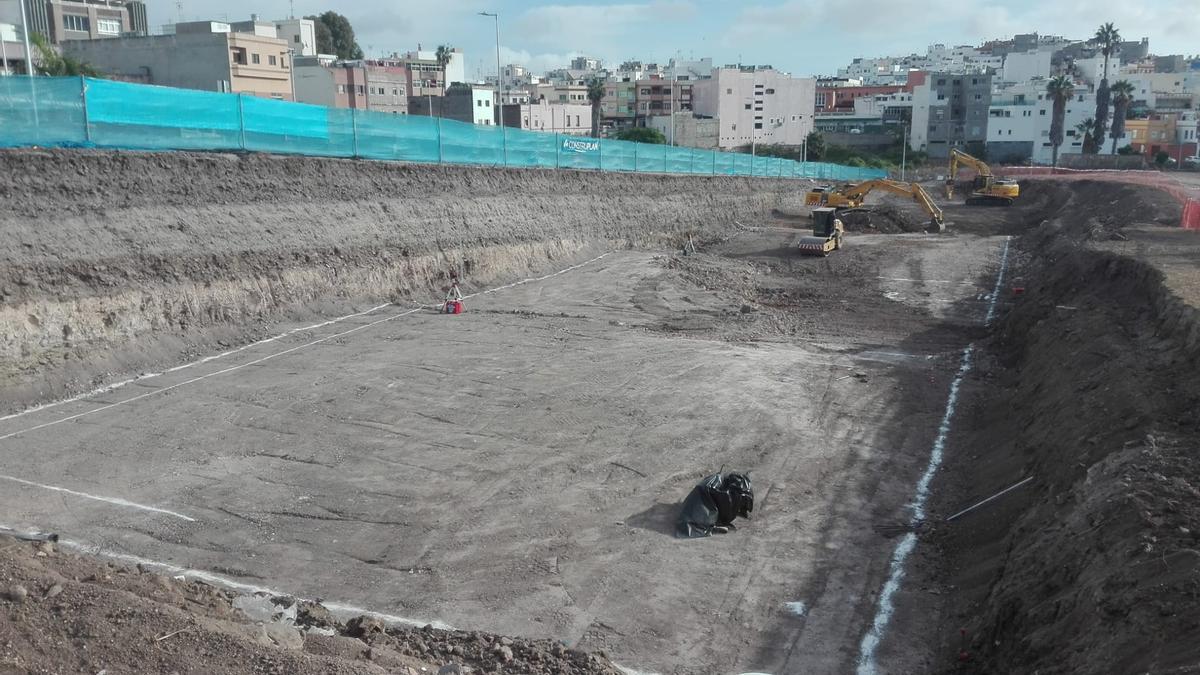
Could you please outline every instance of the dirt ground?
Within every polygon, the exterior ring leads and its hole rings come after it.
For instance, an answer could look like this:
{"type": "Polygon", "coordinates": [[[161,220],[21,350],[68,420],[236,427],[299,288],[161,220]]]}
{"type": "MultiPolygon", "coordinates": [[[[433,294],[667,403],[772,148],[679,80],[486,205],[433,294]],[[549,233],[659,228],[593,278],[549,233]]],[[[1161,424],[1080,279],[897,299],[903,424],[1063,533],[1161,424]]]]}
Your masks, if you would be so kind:
{"type": "MultiPolygon", "coordinates": [[[[34,543],[0,542],[0,647],[0,665],[21,672],[188,672],[189,659],[218,658],[217,669],[271,672],[383,672],[460,662],[483,671],[538,672],[781,673],[861,671],[862,638],[880,620],[882,589],[935,438],[946,434],[945,461],[872,672],[1095,672],[1117,662],[1125,673],[1181,668],[1199,656],[1186,637],[1197,624],[1194,487],[1195,391],[1175,374],[1194,371],[1200,335],[1192,305],[1197,245],[1168,227],[1179,206],[1141,188],[1027,182],[1020,206],[1005,210],[946,205],[947,233],[921,234],[924,217],[910,203],[874,198],[873,226],[854,225],[843,249],[826,258],[798,258],[791,247],[808,224],[793,195],[762,193],[747,212],[730,209],[743,185],[681,182],[685,194],[720,187],[691,218],[646,220],[640,195],[626,196],[626,220],[601,218],[595,227],[552,221],[595,215],[595,195],[617,186],[589,176],[564,206],[549,198],[530,229],[483,225],[470,205],[442,203],[420,216],[446,233],[424,264],[407,266],[392,305],[372,305],[372,291],[396,282],[377,261],[417,241],[350,199],[342,208],[364,219],[344,253],[303,261],[304,238],[324,236],[307,225],[292,233],[287,265],[265,243],[243,270],[219,255],[208,266],[155,268],[139,287],[171,294],[199,281],[188,316],[205,316],[203,341],[172,318],[149,332],[99,321],[95,345],[122,355],[103,384],[138,374],[123,364],[184,365],[69,401],[0,418],[0,525],[62,537],[43,557],[34,543]],[[686,541],[671,536],[678,504],[700,478],[718,470],[749,471],[757,491],[753,517],[725,536],[686,541]],[[298,605],[301,626],[263,627],[232,609],[256,593],[323,601],[298,605]],[[465,276],[467,313],[446,317],[416,304],[438,301],[447,259],[465,276]],[[356,289],[338,301],[304,284],[339,255],[337,273],[356,289]],[[944,517],[1029,475],[1035,480],[995,505],[949,524],[944,517]],[[974,357],[955,416],[946,399],[970,344],[974,357]],[[237,291],[239,269],[263,289],[258,311],[237,291]],[[121,334],[144,346],[139,358],[115,347],[121,334]],[[392,626],[353,620],[369,609],[392,626]],[[690,233],[699,252],[679,249],[690,233]]],[[[46,299],[41,280],[7,292],[8,308],[115,298],[113,289],[76,276],[78,299],[46,299]]],[[[36,362],[14,374],[7,401],[35,402],[28,381],[65,372],[36,362]]],[[[14,315],[28,345],[57,334],[60,324],[14,315]]],[[[90,216],[112,227],[108,259],[129,260],[117,212],[90,216]]],[[[190,227],[201,227],[205,213],[172,192],[168,200],[190,227]]],[[[455,176],[498,198],[505,186],[470,171],[455,176]]],[[[537,189],[551,194],[565,178],[544,176],[537,189]]],[[[316,193],[311,209],[344,199],[316,193]]],[[[382,198],[392,210],[419,197],[382,198]]],[[[136,316],[158,311],[148,293],[136,316]]],[[[32,249],[49,260],[46,236],[32,249]]]]}

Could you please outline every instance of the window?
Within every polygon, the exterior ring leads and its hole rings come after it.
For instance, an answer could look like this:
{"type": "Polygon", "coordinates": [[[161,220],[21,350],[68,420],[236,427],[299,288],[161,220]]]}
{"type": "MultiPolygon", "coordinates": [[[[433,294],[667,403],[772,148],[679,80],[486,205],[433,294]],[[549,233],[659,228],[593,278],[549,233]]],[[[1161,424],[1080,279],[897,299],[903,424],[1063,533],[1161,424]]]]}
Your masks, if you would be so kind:
{"type": "Polygon", "coordinates": [[[726,93],[727,91],[727,95],[729,95],[733,93],[731,88],[727,88],[726,93]]]}
{"type": "Polygon", "coordinates": [[[937,85],[942,86],[946,85],[946,81],[943,77],[943,79],[938,79],[937,81],[937,85]]]}
{"type": "Polygon", "coordinates": [[[1046,111],[1047,110],[1043,109],[1039,111],[1039,113],[1041,116],[1045,116],[1046,115],[1046,111]]]}
{"type": "Polygon", "coordinates": [[[1007,131],[1007,135],[1012,135],[1012,131],[1011,129],[1007,131]]]}
{"type": "Polygon", "coordinates": [[[268,61],[269,65],[273,65],[271,66],[277,65],[277,57],[273,55],[269,55],[268,57],[268,61]]]}
{"type": "Polygon", "coordinates": [[[122,29],[121,20],[100,18],[97,22],[97,33],[104,35],[119,35],[122,29]]]}
{"type": "Polygon", "coordinates": [[[393,96],[397,96],[399,95],[398,88],[393,88],[392,90],[392,94],[393,96]]]}
{"type": "Polygon", "coordinates": [[[751,105],[750,103],[746,103],[744,107],[746,110],[750,110],[752,106],[751,105]]]}
{"type": "Polygon", "coordinates": [[[754,127],[756,129],[762,129],[763,127],[763,123],[761,122],[755,122],[754,127]]]}
{"type": "Polygon", "coordinates": [[[232,50],[231,56],[233,63],[246,66],[247,60],[246,52],[244,48],[236,48],[232,50]]]}
{"type": "Polygon", "coordinates": [[[775,90],[773,88],[769,88],[765,90],[765,94],[771,95],[775,94],[775,90]]]}
{"type": "Polygon", "coordinates": [[[578,115],[577,114],[575,118],[576,120],[576,126],[580,126],[580,116],[578,115]]]}
{"type": "Polygon", "coordinates": [[[337,87],[337,92],[340,94],[345,94],[346,92],[346,85],[342,84],[338,84],[337,87]]]}
{"type": "Polygon", "coordinates": [[[365,93],[365,89],[364,85],[356,85],[356,92],[358,95],[362,95],[365,93]]]}
{"type": "Polygon", "coordinates": [[[937,97],[937,100],[945,100],[945,95],[940,93],[939,93],[937,97]]]}
{"type": "Polygon", "coordinates": [[[63,24],[65,30],[84,32],[90,32],[90,21],[89,17],[85,16],[69,14],[63,14],[63,24]]]}
{"type": "Polygon", "coordinates": [[[976,101],[982,100],[982,95],[980,94],[976,94],[975,93],[974,98],[976,101]]]}
{"type": "Polygon", "coordinates": [[[570,115],[566,115],[565,118],[565,124],[566,128],[571,126],[570,119],[570,115]]]}
{"type": "Polygon", "coordinates": [[[648,88],[642,88],[640,92],[643,95],[649,95],[650,93],[650,89],[648,88]]]}
{"type": "Polygon", "coordinates": [[[251,56],[252,62],[254,64],[260,64],[261,62],[261,58],[259,54],[254,52],[251,56]]]}
{"type": "Polygon", "coordinates": [[[298,44],[301,43],[301,36],[298,34],[294,36],[294,40],[293,41],[298,44]]]}

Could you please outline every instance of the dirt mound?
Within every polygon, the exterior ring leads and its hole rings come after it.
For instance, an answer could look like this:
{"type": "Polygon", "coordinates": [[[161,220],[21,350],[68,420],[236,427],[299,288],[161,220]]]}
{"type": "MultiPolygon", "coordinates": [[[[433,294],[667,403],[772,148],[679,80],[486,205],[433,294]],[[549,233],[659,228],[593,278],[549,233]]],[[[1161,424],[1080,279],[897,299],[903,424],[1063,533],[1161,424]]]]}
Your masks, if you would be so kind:
{"type": "MultiPolygon", "coordinates": [[[[49,542],[26,542],[0,534],[0,672],[41,673],[79,672],[142,673],[227,673],[240,672],[349,675],[367,673],[411,675],[435,673],[451,663],[463,668],[452,672],[617,675],[620,671],[602,655],[585,653],[545,640],[516,639],[475,632],[387,627],[377,619],[366,616],[339,623],[320,604],[304,603],[295,622],[254,622],[234,606],[235,595],[196,581],[184,581],[65,553],[49,542]]],[[[281,608],[293,604],[284,598],[281,608]]]]}
{"type": "Polygon", "coordinates": [[[1013,271],[1026,290],[1015,301],[977,375],[977,392],[956,447],[987,449],[951,461],[942,494],[944,514],[1032,475],[1034,482],[982,511],[938,532],[931,541],[945,551],[946,583],[954,591],[945,630],[946,647],[970,672],[1164,672],[1198,663],[1200,646],[1192,637],[1200,619],[1200,471],[1194,459],[1200,431],[1195,412],[1200,406],[1200,381],[1179,375],[1200,369],[1200,314],[1167,290],[1162,272],[1143,261],[1093,249],[1086,241],[1113,236],[1129,223],[1177,217],[1177,207],[1149,189],[1109,184],[1033,184],[1025,196],[1048,196],[1058,217],[1031,232],[1021,245],[1032,262],[1013,271]],[[966,644],[958,642],[958,628],[966,630],[966,644]]]}
{"type": "Polygon", "coordinates": [[[912,232],[921,232],[927,229],[928,225],[927,221],[920,221],[910,214],[893,205],[887,204],[880,204],[861,210],[852,210],[842,213],[840,217],[847,231],[854,232],[893,234],[912,232]]]}

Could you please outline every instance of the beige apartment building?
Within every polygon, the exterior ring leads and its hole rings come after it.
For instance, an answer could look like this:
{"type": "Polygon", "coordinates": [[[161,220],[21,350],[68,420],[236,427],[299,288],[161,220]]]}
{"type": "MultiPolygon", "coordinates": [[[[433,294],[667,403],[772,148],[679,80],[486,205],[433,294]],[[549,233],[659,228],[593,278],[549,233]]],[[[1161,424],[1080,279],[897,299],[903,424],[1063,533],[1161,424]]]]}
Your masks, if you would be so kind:
{"type": "Polygon", "coordinates": [[[287,40],[250,33],[233,32],[229,24],[218,22],[176,23],[174,35],[136,36],[91,40],[75,40],[62,44],[63,51],[87,62],[115,79],[182,88],[245,94],[281,100],[293,100],[292,71],[287,40]]]}

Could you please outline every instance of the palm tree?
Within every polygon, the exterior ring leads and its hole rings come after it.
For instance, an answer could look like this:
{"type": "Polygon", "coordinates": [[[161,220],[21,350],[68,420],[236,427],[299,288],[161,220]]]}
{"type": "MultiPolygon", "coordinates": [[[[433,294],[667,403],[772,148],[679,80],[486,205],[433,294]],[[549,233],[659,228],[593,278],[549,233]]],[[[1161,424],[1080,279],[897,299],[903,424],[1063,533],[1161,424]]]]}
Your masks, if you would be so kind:
{"type": "Polygon", "coordinates": [[[1053,103],[1052,118],[1050,130],[1050,139],[1052,146],[1052,166],[1057,167],[1059,148],[1064,140],[1064,131],[1066,104],[1074,91],[1074,84],[1067,76],[1059,75],[1049,81],[1046,91],[1052,97],[1053,103]]]}
{"type": "Polygon", "coordinates": [[[1110,21],[1102,25],[1096,32],[1093,41],[1099,44],[1104,58],[1104,67],[1102,78],[1096,91],[1096,106],[1094,139],[1096,139],[1096,153],[1102,145],[1107,127],[1110,97],[1110,92],[1107,78],[1110,57],[1118,48],[1121,37],[1118,31],[1110,21]]]}
{"type": "Polygon", "coordinates": [[[1113,103],[1114,107],[1110,135],[1112,142],[1112,153],[1116,155],[1118,139],[1124,136],[1126,115],[1135,90],[1134,84],[1124,80],[1119,80],[1112,85],[1113,103]]]}
{"type": "Polygon", "coordinates": [[[1095,125],[1094,118],[1087,118],[1076,125],[1075,130],[1083,139],[1081,152],[1087,154],[1095,152],[1094,147],[1095,140],[1092,135],[1095,125]]]}
{"type": "Polygon", "coordinates": [[[588,82],[587,97],[591,104],[592,108],[592,138],[599,138],[599,132],[601,108],[601,102],[605,94],[605,82],[598,77],[594,77],[588,82]]]}
{"type": "Polygon", "coordinates": [[[439,105],[439,112],[438,116],[441,118],[445,100],[444,98],[448,84],[446,72],[449,61],[450,62],[453,51],[452,47],[445,45],[439,45],[436,50],[435,57],[441,71],[442,76],[443,94],[442,105],[439,105]]]}

